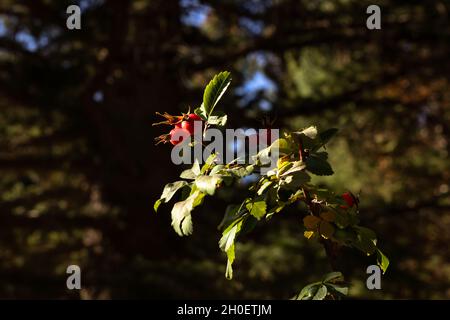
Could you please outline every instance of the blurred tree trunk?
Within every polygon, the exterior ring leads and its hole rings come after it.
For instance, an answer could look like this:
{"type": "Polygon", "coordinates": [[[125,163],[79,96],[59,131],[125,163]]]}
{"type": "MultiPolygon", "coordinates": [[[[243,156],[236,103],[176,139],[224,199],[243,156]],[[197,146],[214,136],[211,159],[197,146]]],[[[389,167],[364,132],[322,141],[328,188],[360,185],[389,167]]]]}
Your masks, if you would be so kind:
{"type": "MultiPolygon", "coordinates": [[[[154,147],[153,137],[171,129],[150,126],[156,120],[155,111],[165,111],[176,114],[180,112],[180,104],[183,98],[181,94],[176,63],[176,46],[181,28],[178,1],[174,0],[151,1],[145,12],[138,12],[138,17],[130,21],[129,17],[133,14],[130,1],[109,2],[114,19],[110,35],[110,44],[107,57],[101,64],[84,95],[84,107],[91,125],[89,132],[93,137],[102,159],[98,174],[105,200],[126,208],[125,223],[126,227],[123,231],[130,236],[116,238],[120,246],[131,246],[138,245],[138,248],[148,248],[154,255],[158,245],[147,246],[131,243],[137,239],[146,243],[161,244],[167,241],[166,236],[171,230],[167,228],[167,220],[152,218],[150,208],[162,189],[162,182],[168,182],[175,178],[175,170],[171,170],[170,150],[168,146],[154,147]],[[100,90],[103,94],[103,103],[97,103],[92,98],[100,90]]],[[[125,248],[124,253],[131,248],[125,248]]]]}

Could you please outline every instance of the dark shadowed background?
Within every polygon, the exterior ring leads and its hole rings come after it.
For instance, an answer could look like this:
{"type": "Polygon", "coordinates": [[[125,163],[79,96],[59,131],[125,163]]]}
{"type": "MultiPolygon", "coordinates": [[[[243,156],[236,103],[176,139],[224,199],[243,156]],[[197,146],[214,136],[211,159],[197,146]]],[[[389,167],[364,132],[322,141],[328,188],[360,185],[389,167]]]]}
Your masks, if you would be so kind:
{"type": "Polygon", "coordinates": [[[392,262],[379,291],[365,290],[365,267],[373,261],[351,251],[345,269],[353,283],[349,294],[354,298],[450,298],[450,188],[450,83],[450,1],[256,0],[138,0],[134,1],[90,0],[77,1],[35,0],[22,1],[0,0],[0,298],[281,298],[288,298],[330,270],[322,247],[304,241],[301,222],[293,207],[261,226],[238,245],[234,280],[224,279],[226,259],[219,249],[217,227],[228,203],[240,200],[243,191],[239,187],[208,201],[194,212],[194,235],[180,239],[170,227],[170,205],[163,205],[157,215],[151,209],[164,184],[174,180],[183,168],[172,165],[169,145],[154,147],[153,137],[164,133],[164,128],[151,126],[157,119],[155,112],[181,113],[201,103],[203,89],[213,75],[220,70],[232,71],[233,83],[219,107],[229,115],[229,127],[261,127],[260,119],[267,115],[278,120],[275,126],[296,129],[316,123],[320,128],[339,127],[340,133],[328,148],[336,175],[316,180],[340,193],[348,189],[361,194],[361,220],[379,234],[379,243],[392,262]],[[78,263],[82,270],[82,291],[66,290],[66,266],[78,263]],[[66,29],[66,6],[76,3],[82,7],[82,30],[66,29]],[[366,29],[366,7],[378,3],[382,13],[382,30],[366,29]]]}

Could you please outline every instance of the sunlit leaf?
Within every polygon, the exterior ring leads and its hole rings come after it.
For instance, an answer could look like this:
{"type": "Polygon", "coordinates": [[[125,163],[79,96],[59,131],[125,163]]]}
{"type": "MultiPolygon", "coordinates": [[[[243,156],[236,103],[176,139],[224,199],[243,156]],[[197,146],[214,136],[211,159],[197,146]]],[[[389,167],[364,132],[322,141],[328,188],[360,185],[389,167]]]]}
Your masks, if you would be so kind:
{"type": "Polygon", "coordinates": [[[383,275],[386,271],[390,263],[389,259],[380,251],[382,250],[377,249],[377,262],[381,269],[382,269],[383,273],[383,275]]]}
{"type": "Polygon", "coordinates": [[[216,188],[217,184],[220,182],[221,178],[218,176],[198,176],[195,180],[195,184],[199,190],[206,193],[210,195],[214,195],[216,188]]]}
{"type": "Polygon", "coordinates": [[[172,225],[177,234],[181,236],[188,235],[192,234],[192,227],[191,212],[195,205],[199,200],[197,199],[202,197],[201,191],[196,191],[189,196],[186,200],[175,203],[173,207],[171,212],[172,220],[172,225]]]}
{"type": "Polygon", "coordinates": [[[161,197],[155,202],[154,207],[155,213],[160,205],[160,204],[169,202],[176,192],[180,189],[188,185],[189,184],[185,181],[177,181],[175,182],[166,184],[166,185],[163,190],[161,197]]]}
{"type": "Polygon", "coordinates": [[[326,296],[328,291],[326,286],[325,285],[321,285],[318,289],[313,298],[311,299],[316,300],[323,300],[326,296]]]}
{"type": "Polygon", "coordinates": [[[209,118],[215,107],[218,102],[226,90],[229,85],[231,81],[231,74],[227,71],[223,71],[216,75],[209,83],[206,87],[204,93],[202,106],[199,108],[201,109],[200,113],[205,115],[209,118]]]}

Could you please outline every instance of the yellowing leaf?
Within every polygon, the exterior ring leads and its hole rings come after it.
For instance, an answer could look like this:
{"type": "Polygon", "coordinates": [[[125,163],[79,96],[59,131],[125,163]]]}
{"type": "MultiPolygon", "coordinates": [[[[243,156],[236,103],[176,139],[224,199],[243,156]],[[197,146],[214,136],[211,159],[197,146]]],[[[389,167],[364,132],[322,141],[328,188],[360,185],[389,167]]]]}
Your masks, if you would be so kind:
{"type": "Polygon", "coordinates": [[[319,227],[319,232],[322,237],[326,239],[329,239],[333,234],[335,229],[334,228],[331,224],[325,221],[321,221],[319,227]]]}
{"type": "Polygon", "coordinates": [[[327,212],[322,212],[320,215],[320,217],[324,220],[328,222],[334,222],[336,218],[336,214],[334,212],[330,211],[325,211],[327,212]]]}
{"type": "Polygon", "coordinates": [[[320,218],[317,217],[312,215],[309,215],[305,217],[304,216],[303,221],[304,225],[306,229],[311,230],[315,230],[320,222],[321,221],[320,218]]]}
{"type": "Polygon", "coordinates": [[[313,231],[305,231],[304,234],[305,238],[310,239],[313,237],[315,232],[313,231]]]}

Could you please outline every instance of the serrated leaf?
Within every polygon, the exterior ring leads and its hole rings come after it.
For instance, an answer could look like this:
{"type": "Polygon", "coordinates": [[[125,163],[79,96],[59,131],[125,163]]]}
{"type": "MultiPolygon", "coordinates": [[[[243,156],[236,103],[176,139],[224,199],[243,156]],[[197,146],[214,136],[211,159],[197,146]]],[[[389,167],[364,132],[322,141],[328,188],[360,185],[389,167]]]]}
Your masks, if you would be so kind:
{"type": "Polygon", "coordinates": [[[311,299],[316,300],[323,300],[326,296],[328,291],[326,286],[325,285],[321,285],[318,289],[313,298],[311,299]]]}
{"type": "Polygon", "coordinates": [[[317,217],[312,215],[309,215],[305,217],[304,216],[303,221],[304,225],[306,229],[311,230],[316,230],[321,220],[317,217]]]}
{"type": "Polygon", "coordinates": [[[266,214],[267,206],[267,205],[264,198],[262,197],[258,197],[252,202],[247,204],[246,207],[250,214],[259,220],[260,219],[266,214]]]}
{"type": "Polygon", "coordinates": [[[171,212],[172,220],[172,225],[177,234],[181,236],[187,235],[191,234],[193,229],[192,227],[191,212],[195,205],[195,204],[199,202],[197,198],[202,197],[201,191],[196,191],[189,196],[186,200],[175,203],[173,207],[171,212]]]}
{"type": "Polygon", "coordinates": [[[231,81],[231,74],[227,70],[216,75],[209,83],[206,87],[204,93],[202,106],[200,107],[201,113],[206,115],[209,118],[215,107],[217,103],[225,92],[231,81]]]}
{"type": "Polygon", "coordinates": [[[326,144],[339,130],[335,128],[331,128],[324,131],[319,134],[319,137],[322,143],[322,145],[326,144]]]}
{"type": "Polygon", "coordinates": [[[389,259],[380,251],[382,250],[377,249],[377,263],[382,270],[384,275],[390,263],[389,259]]]}
{"type": "Polygon", "coordinates": [[[176,192],[181,188],[188,185],[189,184],[185,181],[177,181],[175,182],[166,184],[163,190],[161,197],[155,202],[154,207],[155,213],[160,205],[160,204],[169,202],[176,192]]]}
{"type": "Polygon", "coordinates": [[[222,180],[219,176],[205,176],[201,175],[203,176],[198,176],[195,180],[195,184],[200,191],[206,193],[210,195],[214,195],[216,188],[217,184],[222,180]]]}
{"type": "Polygon", "coordinates": [[[334,173],[329,163],[325,160],[313,154],[308,157],[306,161],[306,169],[312,173],[316,175],[322,176],[327,175],[331,175],[334,173]]]}

